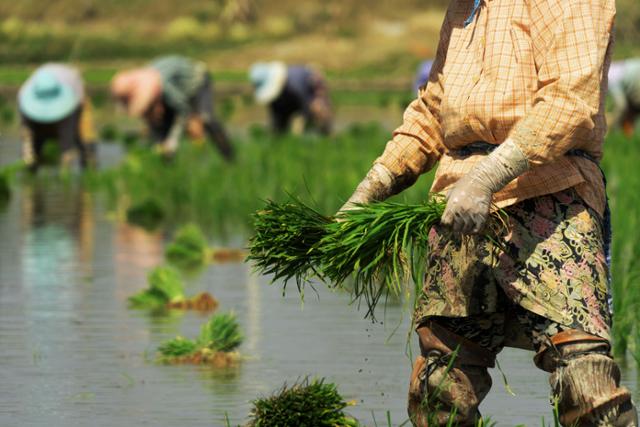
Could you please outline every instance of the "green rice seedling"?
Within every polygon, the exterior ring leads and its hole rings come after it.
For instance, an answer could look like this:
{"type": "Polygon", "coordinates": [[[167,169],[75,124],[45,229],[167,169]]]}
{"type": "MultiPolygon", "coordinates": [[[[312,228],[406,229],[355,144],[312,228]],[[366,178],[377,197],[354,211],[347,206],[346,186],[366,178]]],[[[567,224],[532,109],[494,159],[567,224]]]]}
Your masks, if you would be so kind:
{"type": "Polygon", "coordinates": [[[181,309],[205,311],[210,311],[216,309],[218,305],[218,301],[209,294],[204,292],[188,299],[184,293],[184,286],[178,272],[171,267],[165,266],[154,268],[148,277],[150,287],[137,294],[130,297],[129,302],[131,308],[144,309],[181,309]]]}
{"type": "Polygon", "coordinates": [[[162,266],[154,269],[148,275],[149,288],[144,290],[137,294],[130,297],[129,300],[130,306],[134,308],[158,308],[166,306],[168,304],[180,302],[185,300],[184,290],[184,286],[178,272],[172,268],[167,266],[162,266]]]}
{"type": "Polygon", "coordinates": [[[231,352],[235,350],[242,344],[244,337],[240,329],[240,327],[234,312],[215,315],[206,323],[202,326],[200,334],[197,340],[200,346],[216,352],[231,352]]]}
{"type": "Polygon", "coordinates": [[[130,207],[127,209],[126,214],[127,221],[148,230],[153,230],[157,228],[164,218],[164,212],[158,202],[152,199],[146,199],[140,203],[130,207]]]}
{"type": "Polygon", "coordinates": [[[197,342],[179,336],[175,338],[165,342],[158,347],[158,351],[162,358],[173,358],[186,356],[194,353],[198,348],[197,342]]]}
{"type": "MultiPolygon", "coordinates": [[[[431,227],[439,222],[446,204],[443,197],[435,195],[422,204],[402,204],[389,202],[373,203],[340,213],[337,219],[322,215],[295,198],[285,204],[268,202],[267,207],[254,215],[255,236],[250,239],[248,261],[252,261],[259,271],[274,275],[273,280],[294,280],[300,291],[313,276],[332,286],[344,288],[348,281],[354,300],[359,303],[364,301],[367,307],[367,316],[373,316],[375,307],[383,295],[400,295],[410,290],[405,286],[412,277],[415,283],[421,283],[424,263],[428,248],[428,234],[431,227]]],[[[498,223],[499,214],[495,214],[493,223],[498,223]]],[[[487,236],[494,232],[488,230],[487,236]]]]}
{"type": "Polygon", "coordinates": [[[344,409],[353,404],[345,401],[338,391],[336,384],[327,382],[323,379],[315,379],[311,380],[305,379],[288,387],[286,384],[272,396],[257,399],[252,402],[253,408],[251,409],[249,427],[303,426],[328,427],[355,427],[360,425],[355,419],[345,414],[344,409]]]}
{"type": "Polygon", "coordinates": [[[311,251],[327,234],[327,226],[333,222],[332,218],[323,215],[304,204],[298,199],[292,197],[291,202],[282,205],[269,200],[264,208],[253,215],[255,234],[249,241],[250,253],[248,260],[253,262],[256,268],[263,273],[274,275],[273,281],[282,279],[285,283],[294,277],[299,290],[310,274],[321,262],[321,251],[311,251]]]}
{"type": "MultiPolygon", "coordinates": [[[[405,290],[402,286],[413,273],[422,271],[428,245],[428,235],[430,228],[439,222],[446,205],[444,197],[432,196],[424,204],[408,205],[387,202],[375,203],[339,213],[339,221],[333,221],[326,225],[327,234],[318,244],[316,250],[320,251],[322,263],[320,267],[322,277],[337,285],[344,283],[348,278],[352,277],[352,295],[357,302],[364,298],[367,308],[367,315],[372,315],[381,296],[388,292],[394,295],[400,295],[405,290]]],[[[414,278],[420,282],[421,275],[414,278]]]]}
{"type": "Polygon", "coordinates": [[[213,315],[210,320],[202,326],[200,334],[194,342],[179,336],[160,345],[158,349],[159,361],[166,363],[175,363],[206,364],[218,367],[228,367],[238,363],[239,355],[236,351],[242,343],[244,338],[241,332],[236,317],[233,313],[213,315]]]}
{"type": "Polygon", "coordinates": [[[195,224],[191,223],[182,227],[177,231],[174,239],[167,247],[165,251],[165,256],[170,263],[184,269],[191,270],[202,266],[207,260],[209,252],[207,241],[201,229],[195,224]]]}

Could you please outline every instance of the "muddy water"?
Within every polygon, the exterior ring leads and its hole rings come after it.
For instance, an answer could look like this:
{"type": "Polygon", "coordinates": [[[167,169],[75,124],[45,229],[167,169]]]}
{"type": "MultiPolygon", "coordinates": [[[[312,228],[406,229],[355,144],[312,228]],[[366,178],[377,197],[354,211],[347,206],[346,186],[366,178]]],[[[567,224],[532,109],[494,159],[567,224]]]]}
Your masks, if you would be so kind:
{"type": "MultiPolygon", "coordinates": [[[[338,384],[343,395],[358,402],[349,412],[369,425],[386,425],[386,410],[390,411],[393,426],[405,421],[405,397],[410,365],[405,348],[408,319],[400,306],[389,306],[381,324],[373,324],[348,303],[348,296],[318,289],[319,297],[308,292],[303,306],[294,289],[282,298],[280,285],[269,286],[267,278],[253,275],[245,264],[212,265],[201,275],[189,280],[189,293],[207,290],[221,301],[221,310],[236,311],[247,337],[241,350],[247,358],[237,370],[217,371],[195,367],[157,365],[151,360],[158,343],[176,335],[195,336],[204,318],[191,313],[159,318],[126,309],[126,297],[144,287],[148,270],[162,262],[164,237],[110,221],[103,202],[72,183],[61,184],[49,179],[33,183],[20,185],[8,208],[0,216],[0,426],[118,426],[140,425],[163,426],[222,426],[227,415],[233,425],[245,422],[250,400],[307,375],[325,376],[338,384]]],[[[504,351],[499,360],[517,397],[507,395],[500,374],[494,371],[494,390],[481,409],[500,425],[540,425],[540,417],[548,416],[546,376],[532,367],[531,354],[521,351],[504,351]]],[[[0,148],[2,163],[17,152],[13,146],[0,148]]],[[[624,372],[624,381],[636,391],[635,371],[624,372]]],[[[106,147],[106,158],[113,157],[106,147]]]]}

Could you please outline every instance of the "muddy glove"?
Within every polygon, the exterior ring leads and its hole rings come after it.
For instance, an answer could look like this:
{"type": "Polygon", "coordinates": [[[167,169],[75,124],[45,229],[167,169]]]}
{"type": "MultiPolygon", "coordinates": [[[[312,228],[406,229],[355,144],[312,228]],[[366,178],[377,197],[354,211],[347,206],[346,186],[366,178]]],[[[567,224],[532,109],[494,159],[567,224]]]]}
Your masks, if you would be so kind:
{"type": "Polygon", "coordinates": [[[339,212],[349,210],[356,208],[358,204],[364,204],[376,201],[381,201],[397,193],[403,189],[394,175],[382,164],[375,163],[361,182],[347,202],[341,208],[339,212]]]}
{"type": "Polygon", "coordinates": [[[513,141],[507,140],[498,147],[483,160],[475,165],[472,170],[460,179],[447,194],[447,204],[441,220],[442,224],[452,227],[454,231],[466,234],[477,234],[482,230],[489,214],[493,194],[501,189],[514,179],[526,171],[529,166],[526,157],[513,141]]]}

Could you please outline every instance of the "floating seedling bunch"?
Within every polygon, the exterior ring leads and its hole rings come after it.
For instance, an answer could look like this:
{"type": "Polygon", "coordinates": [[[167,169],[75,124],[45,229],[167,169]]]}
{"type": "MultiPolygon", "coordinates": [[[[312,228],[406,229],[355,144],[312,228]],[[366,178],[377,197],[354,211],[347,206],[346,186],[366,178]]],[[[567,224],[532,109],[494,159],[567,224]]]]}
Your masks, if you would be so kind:
{"type": "Polygon", "coordinates": [[[176,363],[208,364],[217,367],[227,367],[236,364],[240,357],[237,351],[244,339],[235,315],[231,313],[213,315],[209,321],[202,326],[199,336],[193,341],[179,336],[160,345],[158,351],[160,361],[166,363],[176,363]]]}
{"type": "MultiPolygon", "coordinates": [[[[300,290],[312,279],[316,278],[334,287],[343,287],[348,281],[355,302],[365,301],[368,316],[373,316],[375,307],[384,294],[401,295],[412,278],[415,284],[421,281],[428,248],[428,234],[430,229],[440,221],[447,201],[441,196],[433,194],[425,203],[409,205],[386,202],[361,205],[354,209],[341,212],[337,218],[324,216],[295,198],[285,204],[268,202],[266,208],[254,214],[255,235],[250,240],[250,253],[248,260],[253,262],[258,271],[274,275],[273,280],[282,280],[286,283],[293,279],[300,290]]],[[[500,214],[496,213],[491,221],[498,220],[500,214]]],[[[495,231],[489,230],[487,236],[495,231]]]]}
{"type": "Polygon", "coordinates": [[[250,416],[251,420],[246,427],[306,426],[327,427],[356,427],[360,424],[353,418],[344,413],[344,409],[353,404],[345,401],[338,391],[335,384],[319,379],[310,380],[307,378],[289,387],[285,384],[278,392],[271,396],[254,400],[250,416]]]}
{"type": "Polygon", "coordinates": [[[165,251],[165,256],[167,261],[181,269],[189,271],[197,270],[212,262],[222,263],[225,262],[241,262],[246,256],[245,250],[230,248],[210,248],[203,232],[201,228],[193,223],[191,223],[179,228],[173,240],[167,247],[165,251]]]}
{"type": "Polygon", "coordinates": [[[196,225],[192,223],[182,227],[177,231],[174,239],[167,247],[165,251],[165,257],[171,263],[183,269],[196,269],[202,267],[206,262],[209,251],[207,241],[201,229],[196,225]]]}
{"type": "Polygon", "coordinates": [[[183,283],[179,273],[174,268],[166,266],[155,267],[148,275],[149,288],[148,288],[129,298],[129,304],[132,308],[157,310],[166,309],[192,309],[202,311],[210,311],[218,307],[218,303],[209,293],[201,293],[193,297],[189,298],[185,296],[183,283]]]}

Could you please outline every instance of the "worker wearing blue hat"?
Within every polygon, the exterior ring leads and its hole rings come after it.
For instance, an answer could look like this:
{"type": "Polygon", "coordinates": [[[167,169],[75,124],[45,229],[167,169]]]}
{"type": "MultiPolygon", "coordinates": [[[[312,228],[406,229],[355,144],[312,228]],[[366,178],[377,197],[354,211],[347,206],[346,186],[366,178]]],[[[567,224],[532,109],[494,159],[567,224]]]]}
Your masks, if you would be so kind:
{"type": "Polygon", "coordinates": [[[252,66],[249,72],[249,78],[254,86],[255,99],[259,104],[268,105],[272,129],[277,133],[282,133],[288,131],[295,116],[301,114],[305,121],[305,128],[309,129],[313,128],[324,134],[330,133],[332,124],[332,111],[325,80],[318,72],[305,66],[288,66],[281,62],[257,63],[252,66]]]}
{"type": "Polygon", "coordinates": [[[82,167],[86,167],[94,162],[95,133],[93,129],[90,104],[85,96],[84,85],[78,70],[66,65],[51,63],[39,67],[20,88],[18,95],[18,105],[24,130],[23,149],[23,160],[34,172],[42,162],[42,150],[47,140],[55,140],[61,149],[61,162],[63,167],[70,167],[78,152],[82,167]]]}

